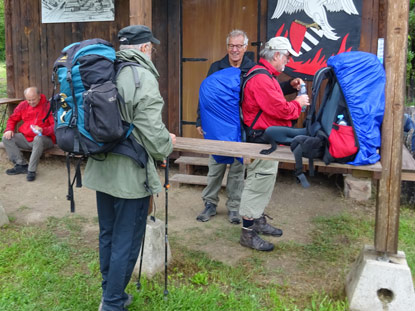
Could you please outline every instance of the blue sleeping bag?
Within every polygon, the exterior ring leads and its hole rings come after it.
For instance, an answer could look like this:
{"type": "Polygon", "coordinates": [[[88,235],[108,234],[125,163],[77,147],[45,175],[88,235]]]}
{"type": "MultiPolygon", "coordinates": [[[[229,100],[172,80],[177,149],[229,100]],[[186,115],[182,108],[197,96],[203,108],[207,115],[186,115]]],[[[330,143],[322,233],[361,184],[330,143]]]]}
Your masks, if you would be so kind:
{"type": "MultiPolygon", "coordinates": [[[[201,121],[205,139],[241,142],[240,106],[239,108],[240,95],[240,82],[241,72],[239,68],[229,67],[216,72],[205,78],[201,84],[199,91],[199,105],[201,121]]],[[[233,163],[234,158],[230,157],[214,155],[215,162],[229,164],[233,163]]],[[[242,158],[237,159],[242,163],[242,158]]]]}
{"type": "Polygon", "coordinates": [[[329,58],[327,64],[333,68],[340,85],[349,108],[353,123],[360,146],[360,149],[356,156],[354,161],[348,164],[359,165],[372,164],[380,160],[379,149],[381,145],[381,125],[383,120],[385,104],[385,97],[384,93],[386,78],[384,68],[375,55],[369,53],[357,51],[352,51],[339,54],[329,58]]]}

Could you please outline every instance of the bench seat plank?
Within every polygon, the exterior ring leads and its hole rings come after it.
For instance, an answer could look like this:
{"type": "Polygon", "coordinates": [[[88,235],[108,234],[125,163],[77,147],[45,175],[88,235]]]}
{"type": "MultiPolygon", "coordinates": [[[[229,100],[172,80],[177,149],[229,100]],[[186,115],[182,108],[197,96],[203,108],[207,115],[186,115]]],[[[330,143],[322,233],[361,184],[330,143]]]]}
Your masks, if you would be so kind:
{"type": "MultiPolygon", "coordinates": [[[[260,150],[269,148],[270,145],[263,144],[247,143],[223,141],[181,137],[177,137],[174,147],[174,151],[188,152],[192,152],[204,154],[212,154],[236,157],[242,157],[246,163],[251,159],[277,160],[277,161],[289,163],[295,163],[294,157],[289,147],[287,146],[278,146],[277,150],[268,155],[264,155],[260,154],[260,150]]],[[[381,172],[382,168],[380,162],[369,165],[357,166],[345,164],[333,163],[327,165],[330,167],[335,167],[374,172],[381,172]]],[[[314,160],[314,166],[326,166],[324,162],[320,160],[314,160]]],[[[304,158],[304,164],[308,164],[308,160],[304,158]]]]}
{"type": "MultiPolygon", "coordinates": [[[[47,155],[52,155],[65,156],[65,152],[61,149],[55,144],[52,148],[49,149],[44,151],[44,154],[47,155]]],[[[0,149],[5,149],[3,142],[0,142],[0,149]]],[[[21,151],[27,152],[31,152],[31,150],[23,150],[21,151]]]]}

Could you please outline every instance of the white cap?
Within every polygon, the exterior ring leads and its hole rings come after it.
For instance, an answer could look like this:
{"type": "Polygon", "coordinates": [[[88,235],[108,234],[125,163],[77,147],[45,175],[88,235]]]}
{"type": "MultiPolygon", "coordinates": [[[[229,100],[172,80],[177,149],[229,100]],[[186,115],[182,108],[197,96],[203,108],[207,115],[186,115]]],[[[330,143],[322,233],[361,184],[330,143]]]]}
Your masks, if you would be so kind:
{"type": "Polygon", "coordinates": [[[289,40],[287,38],[283,37],[273,37],[265,44],[265,48],[267,49],[278,50],[288,50],[289,53],[293,56],[298,57],[299,55],[298,53],[293,50],[289,40]]]}

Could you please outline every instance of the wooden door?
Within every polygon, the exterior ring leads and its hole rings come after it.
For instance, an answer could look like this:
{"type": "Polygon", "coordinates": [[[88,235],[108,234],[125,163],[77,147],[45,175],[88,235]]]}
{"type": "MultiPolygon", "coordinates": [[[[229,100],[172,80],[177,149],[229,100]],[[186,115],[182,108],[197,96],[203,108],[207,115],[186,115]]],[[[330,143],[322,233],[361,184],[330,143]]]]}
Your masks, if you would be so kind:
{"type": "Polygon", "coordinates": [[[201,83],[206,76],[211,63],[224,57],[227,53],[226,44],[226,38],[229,32],[235,29],[239,29],[243,30],[247,33],[249,40],[249,44],[247,52],[251,51],[255,53],[255,61],[257,48],[250,44],[258,39],[258,0],[182,0],[182,72],[181,95],[180,124],[181,136],[186,137],[192,137],[201,138],[196,130],[195,125],[197,114],[199,88],[201,83]]]}

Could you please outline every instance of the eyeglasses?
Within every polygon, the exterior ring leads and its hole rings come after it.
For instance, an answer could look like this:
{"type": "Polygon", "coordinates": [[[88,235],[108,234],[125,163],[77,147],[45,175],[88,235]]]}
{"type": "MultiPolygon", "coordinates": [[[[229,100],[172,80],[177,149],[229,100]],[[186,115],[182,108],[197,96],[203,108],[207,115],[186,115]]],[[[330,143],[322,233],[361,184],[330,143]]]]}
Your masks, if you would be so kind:
{"type": "Polygon", "coordinates": [[[238,44],[238,45],[229,44],[227,45],[228,49],[232,50],[234,48],[238,49],[239,50],[240,50],[247,45],[243,44],[245,45],[238,44]]]}
{"type": "Polygon", "coordinates": [[[287,60],[290,60],[292,57],[290,53],[286,53],[288,54],[284,54],[282,55],[286,56],[287,60]]]}
{"type": "Polygon", "coordinates": [[[157,49],[156,51],[156,47],[155,49],[152,44],[151,44],[146,45],[150,48],[152,54],[156,53],[157,49]]]}

